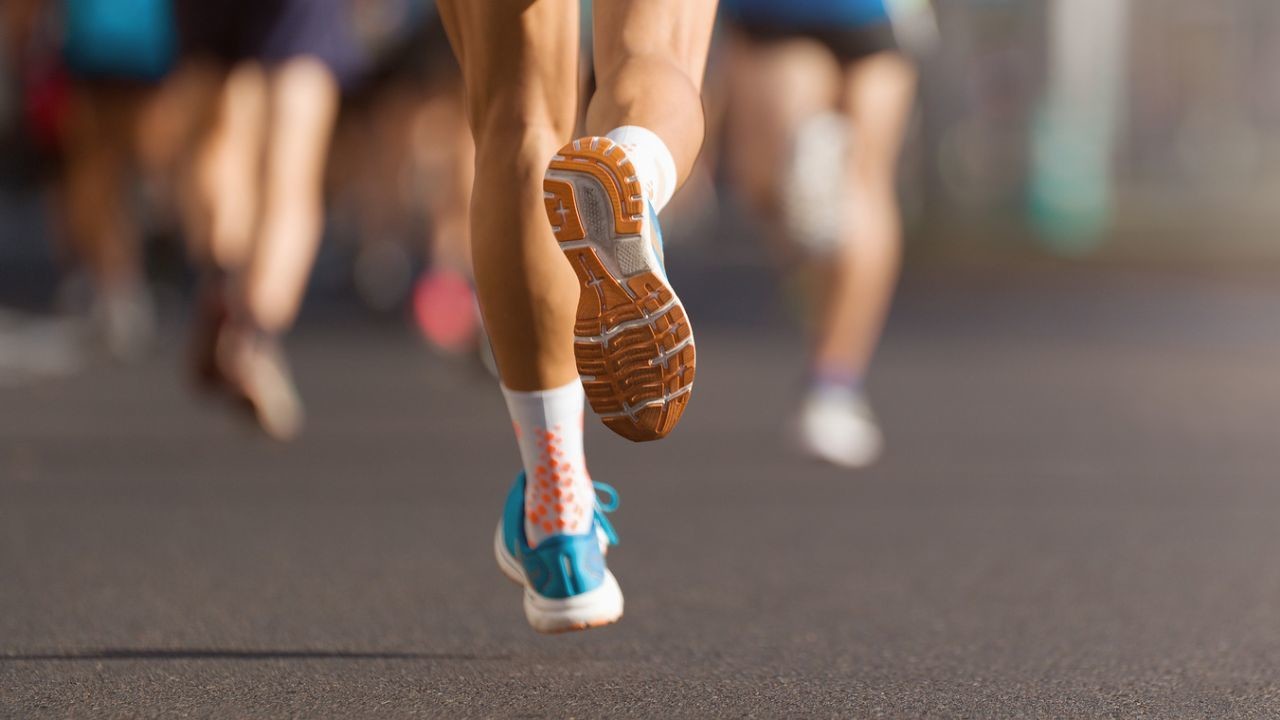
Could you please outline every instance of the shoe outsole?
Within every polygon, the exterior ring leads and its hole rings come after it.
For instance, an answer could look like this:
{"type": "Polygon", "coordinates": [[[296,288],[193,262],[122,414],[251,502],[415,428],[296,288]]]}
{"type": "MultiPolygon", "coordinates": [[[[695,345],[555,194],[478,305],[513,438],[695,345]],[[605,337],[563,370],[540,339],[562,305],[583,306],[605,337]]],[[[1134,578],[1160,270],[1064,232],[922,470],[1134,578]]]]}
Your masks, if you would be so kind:
{"type": "Polygon", "coordinates": [[[545,208],[556,238],[580,281],[580,295],[575,326],[575,356],[588,401],[607,427],[635,442],[664,438],[675,427],[687,406],[695,373],[696,358],[692,330],[682,304],[662,274],[642,229],[647,208],[640,184],[623,149],[605,137],[579,138],[562,148],[550,163],[544,181],[545,208]]]}
{"type": "Polygon", "coordinates": [[[507,579],[524,589],[524,609],[527,621],[535,631],[545,634],[558,634],[601,627],[616,623],[623,616],[623,599],[614,576],[607,569],[605,585],[587,594],[591,596],[559,600],[538,597],[532,590],[518,561],[508,553],[502,541],[502,528],[500,524],[495,533],[494,544],[494,555],[500,570],[507,579]]]}

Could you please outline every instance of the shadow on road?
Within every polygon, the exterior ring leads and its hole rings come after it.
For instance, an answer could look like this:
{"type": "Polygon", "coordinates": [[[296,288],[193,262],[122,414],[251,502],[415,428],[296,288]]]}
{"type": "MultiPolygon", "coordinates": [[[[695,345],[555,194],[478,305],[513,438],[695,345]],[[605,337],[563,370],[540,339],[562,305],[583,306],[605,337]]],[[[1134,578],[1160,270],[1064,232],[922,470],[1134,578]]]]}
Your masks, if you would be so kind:
{"type": "Polygon", "coordinates": [[[397,660],[507,660],[510,656],[449,653],[436,653],[377,651],[315,650],[260,650],[156,648],[108,649],[88,650],[0,655],[0,661],[93,661],[116,660],[246,660],[250,661],[284,659],[340,659],[363,660],[374,659],[397,660]]]}

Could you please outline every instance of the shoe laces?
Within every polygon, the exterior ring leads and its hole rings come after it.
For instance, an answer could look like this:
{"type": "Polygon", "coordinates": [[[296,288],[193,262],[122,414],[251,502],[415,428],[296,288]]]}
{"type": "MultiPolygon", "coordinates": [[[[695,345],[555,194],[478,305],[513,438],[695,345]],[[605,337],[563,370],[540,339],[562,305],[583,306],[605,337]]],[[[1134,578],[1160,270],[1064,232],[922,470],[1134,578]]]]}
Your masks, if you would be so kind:
{"type": "Polygon", "coordinates": [[[619,538],[611,523],[607,518],[606,514],[614,512],[619,504],[619,495],[616,489],[607,483],[593,481],[596,497],[594,505],[594,514],[596,522],[604,533],[609,546],[619,544],[619,538]],[[601,495],[607,496],[607,500],[602,500],[601,495]]]}

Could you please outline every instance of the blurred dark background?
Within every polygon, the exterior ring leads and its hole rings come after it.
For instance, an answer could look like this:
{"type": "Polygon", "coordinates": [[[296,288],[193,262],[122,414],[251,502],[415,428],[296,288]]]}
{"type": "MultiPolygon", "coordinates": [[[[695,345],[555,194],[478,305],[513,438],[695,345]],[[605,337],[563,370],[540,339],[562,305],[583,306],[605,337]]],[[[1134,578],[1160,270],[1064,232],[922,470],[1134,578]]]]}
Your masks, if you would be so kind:
{"type": "MultiPolygon", "coordinates": [[[[1185,268],[1271,266],[1276,255],[1274,193],[1280,94],[1271,76],[1280,21],[1273,3],[1257,0],[1211,3],[1176,0],[1087,1],[1076,4],[990,0],[940,0],[936,5],[939,40],[922,58],[920,101],[902,170],[910,262],[965,262],[1047,258],[1185,268]]],[[[11,72],[0,92],[0,135],[3,139],[0,241],[0,293],[7,302],[32,307],[47,303],[57,277],[54,247],[57,225],[49,215],[41,174],[46,164],[23,125],[23,97],[11,72]]],[[[331,206],[323,258],[313,291],[321,297],[351,291],[353,230],[331,206]]],[[[692,258],[702,246],[750,257],[755,251],[750,239],[712,224],[674,228],[692,258]]],[[[174,238],[157,232],[150,238],[152,259],[182,255],[174,238]]],[[[331,178],[330,197],[343,195],[346,177],[331,178]]],[[[168,280],[173,269],[163,264],[153,271],[168,280]]]]}

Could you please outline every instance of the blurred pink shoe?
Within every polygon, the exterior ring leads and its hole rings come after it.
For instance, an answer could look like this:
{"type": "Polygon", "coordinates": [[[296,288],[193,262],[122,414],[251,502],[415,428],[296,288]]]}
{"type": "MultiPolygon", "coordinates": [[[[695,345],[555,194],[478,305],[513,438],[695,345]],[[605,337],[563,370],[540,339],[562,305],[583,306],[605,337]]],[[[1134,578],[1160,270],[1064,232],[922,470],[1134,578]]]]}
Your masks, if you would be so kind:
{"type": "Polygon", "coordinates": [[[448,354],[457,355],[475,350],[478,335],[479,323],[474,291],[466,278],[459,273],[451,270],[432,270],[423,274],[417,282],[413,294],[413,304],[415,321],[422,336],[436,348],[448,354]]]}

